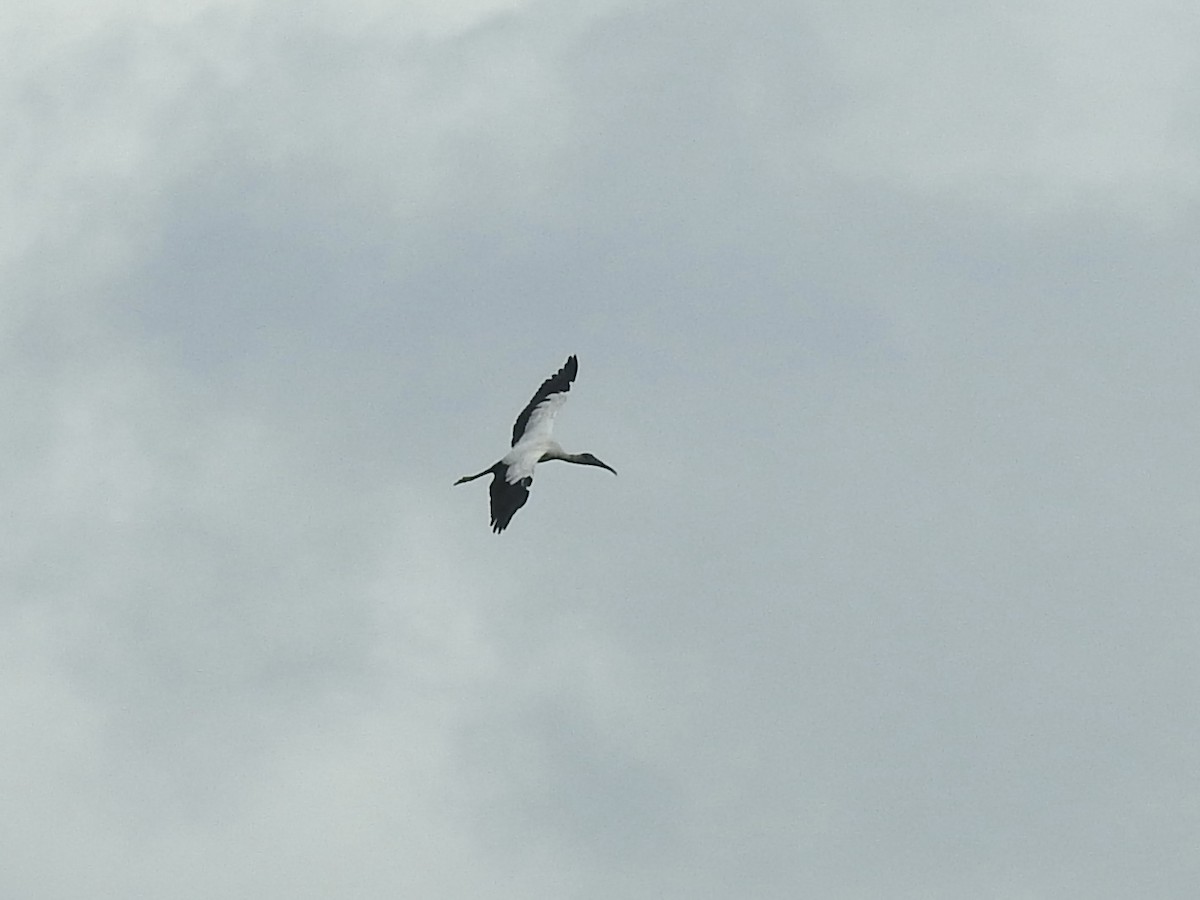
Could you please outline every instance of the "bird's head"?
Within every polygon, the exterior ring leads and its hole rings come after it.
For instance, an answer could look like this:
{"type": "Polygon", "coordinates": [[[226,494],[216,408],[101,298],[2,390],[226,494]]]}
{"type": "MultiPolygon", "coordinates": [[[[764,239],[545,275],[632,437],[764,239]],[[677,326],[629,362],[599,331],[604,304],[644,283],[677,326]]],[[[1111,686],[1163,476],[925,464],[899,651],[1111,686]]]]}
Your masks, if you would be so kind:
{"type": "Polygon", "coordinates": [[[577,459],[578,463],[603,468],[617,475],[616,470],[599,459],[591,453],[581,453],[577,459]]]}

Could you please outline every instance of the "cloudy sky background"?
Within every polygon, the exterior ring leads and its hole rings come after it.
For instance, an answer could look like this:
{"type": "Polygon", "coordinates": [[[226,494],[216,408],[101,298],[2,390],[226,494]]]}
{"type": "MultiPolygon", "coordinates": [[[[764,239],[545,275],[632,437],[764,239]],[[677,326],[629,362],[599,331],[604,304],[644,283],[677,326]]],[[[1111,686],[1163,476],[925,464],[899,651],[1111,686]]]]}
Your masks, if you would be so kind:
{"type": "Polygon", "coordinates": [[[1200,289],[1200,12],[1190,2],[802,3],[255,0],[147,5],[133,0],[38,0],[0,9],[0,200],[0,807],[2,897],[289,898],[1191,898],[1200,879],[1199,565],[1200,289]],[[488,531],[485,487],[450,484],[498,458],[520,405],[574,351],[581,373],[557,429],[567,448],[593,451],[622,473],[544,466],[528,505],[499,538],[488,531]]]}

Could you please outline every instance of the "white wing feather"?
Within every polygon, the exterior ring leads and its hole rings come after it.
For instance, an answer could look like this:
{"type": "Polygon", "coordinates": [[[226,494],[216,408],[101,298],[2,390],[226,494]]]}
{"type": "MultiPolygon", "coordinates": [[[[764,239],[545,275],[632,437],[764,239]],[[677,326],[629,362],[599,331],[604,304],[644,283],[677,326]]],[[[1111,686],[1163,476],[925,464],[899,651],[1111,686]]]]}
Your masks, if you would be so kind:
{"type": "Polygon", "coordinates": [[[533,476],[536,465],[541,458],[546,445],[522,442],[512,449],[502,460],[506,467],[505,477],[507,482],[511,484],[533,476]]]}
{"type": "Polygon", "coordinates": [[[536,466],[546,451],[552,449],[561,450],[557,443],[550,439],[555,418],[568,396],[566,391],[550,395],[533,409],[520,441],[503,457],[502,462],[507,466],[506,479],[509,483],[515,483],[525,478],[532,477],[536,466]]]}
{"type": "Polygon", "coordinates": [[[562,453],[561,448],[551,437],[555,417],[567,398],[571,384],[577,374],[578,362],[575,356],[571,354],[561,369],[544,382],[514,424],[512,448],[501,461],[506,467],[506,481],[513,484],[532,477],[536,465],[547,451],[562,453]]]}
{"type": "Polygon", "coordinates": [[[517,445],[533,442],[543,442],[549,441],[556,415],[566,401],[568,395],[565,391],[552,394],[536,406],[532,411],[525,429],[517,445]]]}

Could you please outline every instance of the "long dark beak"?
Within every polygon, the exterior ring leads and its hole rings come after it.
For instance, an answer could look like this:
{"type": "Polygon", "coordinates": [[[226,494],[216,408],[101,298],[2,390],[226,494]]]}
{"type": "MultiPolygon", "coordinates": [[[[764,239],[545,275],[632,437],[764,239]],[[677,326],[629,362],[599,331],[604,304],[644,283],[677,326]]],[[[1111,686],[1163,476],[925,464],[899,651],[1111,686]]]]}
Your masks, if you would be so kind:
{"type": "Polygon", "coordinates": [[[596,460],[594,464],[605,469],[616,475],[618,474],[616,470],[610,466],[600,460],[596,460]]]}

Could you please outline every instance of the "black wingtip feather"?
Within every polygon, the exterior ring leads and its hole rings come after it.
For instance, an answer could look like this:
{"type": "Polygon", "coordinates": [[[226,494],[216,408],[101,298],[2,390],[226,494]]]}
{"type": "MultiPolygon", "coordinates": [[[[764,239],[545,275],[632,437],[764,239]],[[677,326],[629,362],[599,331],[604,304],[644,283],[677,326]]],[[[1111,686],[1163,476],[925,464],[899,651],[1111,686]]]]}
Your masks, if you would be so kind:
{"type": "Polygon", "coordinates": [[[512,443],[514,447],[524,433],[533,410],[539,403],[551,394],[569,391],[571,384],[576,378],[578,370],[578,359],[573,353],[567,359],[564,365],[553,375],[546,379],[520,414],[515,422],[512,435],[512,443]]]}
{"type": "Polygon", "coordinates": [[[489,488],[491,525],[495,533],[500,533],[506,528],[515,514],[527,501],[532,478],[526,478],[516,483],[507,483],[504,466],[498,464],[489,488]]]}

